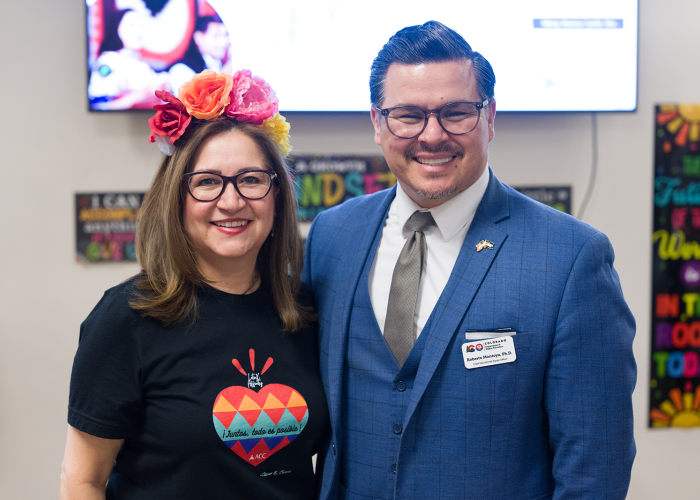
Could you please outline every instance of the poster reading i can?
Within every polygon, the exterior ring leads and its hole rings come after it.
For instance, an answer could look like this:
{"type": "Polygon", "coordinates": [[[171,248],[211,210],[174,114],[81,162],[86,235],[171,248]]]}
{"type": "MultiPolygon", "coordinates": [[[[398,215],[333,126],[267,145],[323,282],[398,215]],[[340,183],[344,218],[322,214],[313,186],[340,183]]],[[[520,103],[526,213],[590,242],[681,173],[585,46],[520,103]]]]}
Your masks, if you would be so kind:
{"type": "Polygon", "coordinates": [[[145,193],[79,193],[75,195],[76,219],[76,261],[86,263],[136,261],[134,242],[137,216],[145,193]]]}
{"type": "Polygon", "coordinates": [[[700,104],[656,106],[655,122],[654,193],[652,276],[652,329],[649,426],[654,428],[665,427],[700,427],[700,128],[700,104]]]}

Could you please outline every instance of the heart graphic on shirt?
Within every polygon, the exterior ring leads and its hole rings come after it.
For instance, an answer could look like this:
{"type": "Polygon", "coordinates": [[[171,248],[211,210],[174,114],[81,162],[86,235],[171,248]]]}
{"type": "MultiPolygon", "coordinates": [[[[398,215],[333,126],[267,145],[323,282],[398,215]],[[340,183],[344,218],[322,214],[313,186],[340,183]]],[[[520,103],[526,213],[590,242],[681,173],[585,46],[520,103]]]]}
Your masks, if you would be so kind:
{"type": "Polygon", "coordinates": [[[263,462],[272,455],[292,442],[305,428],[309,415],[307,403],[298,391],[281,384],[268,384],[256,392],[246,387],[232,386],[225,389],[218,394],[213,407],[213,419],[216,430],[221,440],[235,453],[249,463],[255,466],[263,462]]]}

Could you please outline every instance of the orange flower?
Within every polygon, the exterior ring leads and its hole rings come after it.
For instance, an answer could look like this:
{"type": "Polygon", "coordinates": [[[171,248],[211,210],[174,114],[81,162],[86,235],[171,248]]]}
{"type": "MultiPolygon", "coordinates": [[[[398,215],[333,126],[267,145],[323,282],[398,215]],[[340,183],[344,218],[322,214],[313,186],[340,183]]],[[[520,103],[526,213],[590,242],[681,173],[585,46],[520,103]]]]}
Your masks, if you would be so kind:
{"type": "Polygon", "coordinates": [[[232,89],[233,83],[232,77],[224,73],[216,73],[210,70],[205,70],[183,85],[179,90],[179,99],[184,105],[190,115],[200,119],[212,119],[222,114],[225,108],[230,102],[230,93],[232,89]]]}

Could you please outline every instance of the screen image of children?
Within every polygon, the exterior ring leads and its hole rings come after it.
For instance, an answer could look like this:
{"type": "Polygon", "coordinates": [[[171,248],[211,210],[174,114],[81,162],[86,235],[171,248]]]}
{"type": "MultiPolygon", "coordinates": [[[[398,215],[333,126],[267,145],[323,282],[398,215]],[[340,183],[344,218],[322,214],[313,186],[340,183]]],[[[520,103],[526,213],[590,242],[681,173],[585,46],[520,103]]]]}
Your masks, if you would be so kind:
{"type": "Polygon", "coordinates": [[[92,65],[88,89],[88,95],[92,109],[103,110],[118,110],[139,107],[150,107],[153,103],[152,97],[156,90],[169,90],[168,72],[157,72],[142,60],[141,51],[143,45],[144,21],[142,13],[131,9],[123,9],[104,19],[104,37],[97,60],[92,65]]]}
{"type": "Polygon", "coordinates": [[[196,25],[189,47],[181,59],[168,69],[170,86],[175,96],[183,83],[190,80],[194,75],[208,69],[218,73],[225,72],[232,75],[232,60],[230,52],[231,47],[230,38],[226,27],[217,14],[209,16],[197,16],[196,25]]]}

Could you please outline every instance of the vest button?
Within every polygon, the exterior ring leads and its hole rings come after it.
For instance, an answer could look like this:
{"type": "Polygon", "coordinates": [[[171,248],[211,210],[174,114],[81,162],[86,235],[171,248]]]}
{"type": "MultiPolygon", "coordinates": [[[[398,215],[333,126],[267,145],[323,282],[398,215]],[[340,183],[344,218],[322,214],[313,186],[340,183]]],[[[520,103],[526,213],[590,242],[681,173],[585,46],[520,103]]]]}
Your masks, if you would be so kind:
{"type": "Polygon", "coordinates": [[[396,389],[400,392],[404,392],[406,389],[406,385],[404,381],[398,381],[396,384],[396,389]]]}
{"type": "Polygon", "coordinates": [[[396,474],[397,470],[397,464],[395,463],[391,465],[391,469],[394,474],[396,474]]]}
{"type": "Polygon", "coordinates": [[[396,434],[401,434],[403,429],[401,424],[398,423],[393,425],[393,432],[396,434]]]}

